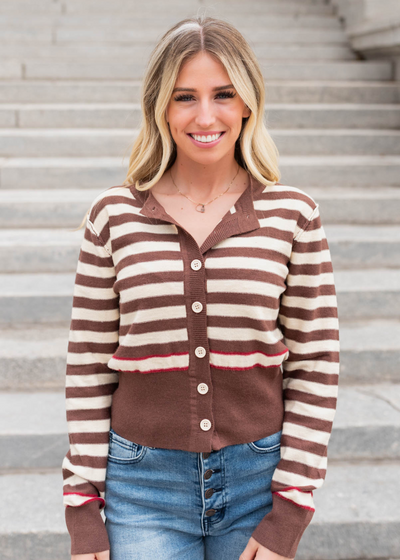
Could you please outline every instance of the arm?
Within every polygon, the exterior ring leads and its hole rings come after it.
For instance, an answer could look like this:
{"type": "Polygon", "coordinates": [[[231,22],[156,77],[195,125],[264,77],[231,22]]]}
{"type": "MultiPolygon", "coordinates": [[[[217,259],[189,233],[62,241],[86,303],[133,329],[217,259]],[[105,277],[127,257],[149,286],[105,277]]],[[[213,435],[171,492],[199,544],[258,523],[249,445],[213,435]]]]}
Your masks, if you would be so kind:
{"type": "Polygon", "coordinates": [[[113,287],[116,277],[110,249],[107,244],[109,238],[108,227],[104,214],[90,212],[85,229],[78,262],[74,289],[66,368],[66,412],[70,447],[62,463],[63,485],[63,499],[66,523],[71,537],[71,555],[110,550],[106,528],[100,513],[105,504],[104,498],[112,396],[118,385],[118,374],[108,368],[107,363],[117,348],[119,337],[119,296],[114,292],[113,287]]]}
{"type": "Polygon", "coordinates": [[[285,557],[294,558],[301,536],[311,520],[314,512],[313,491],[322,485],[325,477],[327,464],[327,448],[336,407],[339,367],[339,345],[337,303],[330,253],[317,204],[311,216],[295,235],[286,283],[287,287],[281,298],[279,320],[285,343],[289,350],[289,357],[283,364],[284,415],[281,445],[281,459],[274,473],[272,482],[273,502],[272,511],[264,517],[252,535],[261,545],[285,557]]]}

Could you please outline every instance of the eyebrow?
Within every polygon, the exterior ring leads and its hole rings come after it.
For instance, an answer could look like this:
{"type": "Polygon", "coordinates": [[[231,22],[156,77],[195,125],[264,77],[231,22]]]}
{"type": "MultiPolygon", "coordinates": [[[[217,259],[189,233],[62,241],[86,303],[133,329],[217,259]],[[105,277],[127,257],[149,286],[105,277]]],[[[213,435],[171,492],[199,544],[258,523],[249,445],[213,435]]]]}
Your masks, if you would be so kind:
{"type": "MultiPolygon", "coordinates": [[[[178,91],[185,91],[196,92],[197,90],[193,88],[189,88],[179,87],[173,90],[173,94],[174,93],[178,91]]],[[[235,87],[231,84],[227,84],[229,85],[221,86],[220,86],[213,88],[213,91],[218,91],[230,88],[234,88],[235,87]]]]}

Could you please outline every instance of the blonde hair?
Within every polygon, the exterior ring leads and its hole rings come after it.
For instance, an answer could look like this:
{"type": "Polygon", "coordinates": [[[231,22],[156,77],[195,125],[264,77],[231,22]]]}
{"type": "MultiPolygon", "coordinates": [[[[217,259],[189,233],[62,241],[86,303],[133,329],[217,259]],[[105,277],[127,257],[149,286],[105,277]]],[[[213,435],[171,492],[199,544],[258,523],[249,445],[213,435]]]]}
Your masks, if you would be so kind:
{"type": "MultiPolygon", "coordinates": [[[[137,190],[144,191],[155,185],[173,164],[176,158],[176,145],[171,135],[166,118],[166,111],[182,64],[200,52],[206,52],[220,61],[225,68],[237,92],[252,113],[243,122],[242,129],[235,147],[235,160],[255,178],[265,185],[274,184],[281,178],[278,166],[278,151],[264,124],[265,89],[263,76],[254,52],[240,32],[228,22],[210,17],[200,16],[182,20],[167,31],[162,37],[152,52],[142,84],[141,95],[142,122],[130,156],[128,173],[122,186],[130,187],[134,184],[137,190]]],[[[86,218],[87,212],[81,224],[80,229],[86,218]]]]}

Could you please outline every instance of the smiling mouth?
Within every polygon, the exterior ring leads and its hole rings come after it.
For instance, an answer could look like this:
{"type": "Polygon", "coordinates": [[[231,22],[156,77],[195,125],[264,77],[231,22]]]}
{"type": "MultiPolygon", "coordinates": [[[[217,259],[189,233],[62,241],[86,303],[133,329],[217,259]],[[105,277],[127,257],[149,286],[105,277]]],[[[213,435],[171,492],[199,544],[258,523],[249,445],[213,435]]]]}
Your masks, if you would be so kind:
{"type": "Polygon", "coordinates": [[[197,141],[204,143],[209,143],[215,141],[221,137],[224,133],[225,132],[220,132],[220,133],[212,135],[197,135],[191,134],[189,133],[190,136],[197,141]]]}

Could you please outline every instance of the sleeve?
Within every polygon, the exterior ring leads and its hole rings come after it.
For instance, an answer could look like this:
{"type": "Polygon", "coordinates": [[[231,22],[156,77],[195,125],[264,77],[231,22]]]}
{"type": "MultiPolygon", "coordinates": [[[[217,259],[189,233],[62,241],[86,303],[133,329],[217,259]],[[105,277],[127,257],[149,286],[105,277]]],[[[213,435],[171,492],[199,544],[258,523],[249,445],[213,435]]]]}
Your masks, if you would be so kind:
{"type": "Polygon", "coordinates": [[[252,535],[260,544],[285,557],[294,558],[300,540],[314,514],[313,490],[321,487],[325,477],[327,465],[327,448],[336,408],[339,371],[339,330],[336,294],[330,252],[321,222],[317,204],[310,218],[294,237],[286,282],[286,290],[282,295],[279,313],[279,322],[289,354],[288,359],[282,364],[283,382],[284,414],[281,443],[281,457],[273,476],[271,488],[273,499],[273,509],[261,520],[252,535]]]}
{"type": "Polygon", "coordinates": [[[108,368],[107,363],[117,348],[119,339],[119,297],[113,288],[116,278],[111,252],[106,243],[109,239],[108,226],[100,214],[94,225],[88,217],[78,260],[73,297],[67,356],[65,391],[69,449],[62,463],[63,489],[63,500],[66,524],[71,538],[71,555],[97,552],[110,549],[107,531],[100,512],[105,507],[105,479],[108,453],[112,395],[118,385],[118,373],[108,368]]]}

